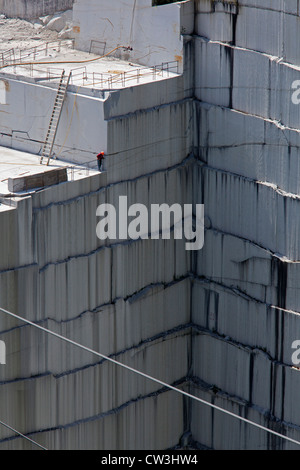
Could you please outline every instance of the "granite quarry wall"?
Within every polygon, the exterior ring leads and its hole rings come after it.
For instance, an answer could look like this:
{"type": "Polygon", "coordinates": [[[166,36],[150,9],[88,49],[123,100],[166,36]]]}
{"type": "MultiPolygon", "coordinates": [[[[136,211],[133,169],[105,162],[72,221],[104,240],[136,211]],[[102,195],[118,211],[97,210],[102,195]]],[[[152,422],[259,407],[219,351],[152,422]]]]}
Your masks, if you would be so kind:
{"type": "MultiPolygon", "coordinates": [[[[299,425],[297,401],[299,371],[292,363],[292,342],[298,338],[299,306],[299,268],[298,197],[299,125],[300,121],[299,108],[292,100],[294,80],[299,80],[299,56],[297,52],[299,28],[299,6],[297,2],[265,2],[261,1],[215,2],[201,0],[196,2],[195,41],[195,70],[196,148],[199,160],[197,173],[201,185],[194,197],[205,204],[206,215],[209,219],[205,236],[205,248],[197,253],[196,279],[193,290],[193,322],[196,331],[193,341],[193,369],[194,393],[233,412],[299,440],[299,425]]],[[[287,449],[289,444],[211,410],[192,403],[191,429],[194,439],[210,448],[287,449]]]]}
{"type": "MultiPolygon", "coordinates": [[[[158,378],[183,388],[189,387],[186,378],[190,363],[191,334],[189,318],[191,255],[184,247],[185,240],[149,240],[99,241],[96,236],[96,209],[101,203],[110,202],[118,206],[119,195],[128,195],[128,205],[137,202],[150,206],[152,202],[189,202],[187,187],[193,184],[192,158],[191,154],[193,130],[191,124],[193,109],[187,78],[180,77],[153,83],[112,93],[105,101],[97,100],[98,108],[102,107],[107,128],[107,172],[53,187],[17,201],[16,207],[8,206],[1,216],[1,238],[3,242],[0,266],[1,306],[51,329],[158,378]],[[147,87],[149,91],[141,109],[139,100],[147,87]],[[156,138],[148,131],[156,123],[156,138]],[[177,368],[171,367],[175,359],[177,368]]],[[[1,318],[1,337],[7,346],[7,366],[1,368],[0,404],[3,420],[8,421],[48,448],[117,449],[152,448],[159,449],[178,445],[188,422],[187,401],[179,395],[61,342],[10,318],[1,318]]],[[[31,444],[21,439],[10,439],[11,431],[3,433],[0,445],[2,449],[31,448],[31,444]]],[[[44,89],[45,96],[51,95],[51,89],[44,89]]],[[[33,145],[30,140],[22,145],[33,145]]]]}
{"type": "Polygon", "coordinates": [[[178,61],[181,69],[183,62],[183,43],[182,32],[189,33],[193,32],[193,2],[187,1],[153,7],[152,0],[142,0],[138,1],[126,0],[119,2],[112,2],[108,0],[78,0],[74,2],[73,13],[73,30],[75,42],[75,47],[81,50],[94,52],[98,54],[106,53],[121,45],[132,47],[131,53],[119,49],[114,52],[116,56],[145,65],[155,66],[165,62],[178,61]],[[90,11],[94,12],[91,17],[90,11]]]}
{"type": "Polygon", "coordinates": [[[3,14],[10,18],[14,18],[33,19],[46,15],[56,13],[54,12],[64,11],[72,8],[74,0],[13,0],[15,1],[7,0],[0,0],[0,14],[3,14]]]}
{"type": "MultiPolygon", "coordinates": [[[[0,78],[0,90],[3,83],[2,90],[0,97],[0,108],[2,112],[0,136],[0,145],[37,154],[41,151],[45,140],[57,90],[57,84],[46,83],[42,84],[37,80],[11,74],[1,73],[0,78]]],[[[102,148],[106,152],[107,144],[107,125],[104,119],[104,108],[105,94],[101,91],[88,92],[82,87],[79,91],[78,86],[70,85],[65,100],[53,150],[54,154],[60,158],[77,163],[83,163],[92,167],[96,167],[96,156],[102,148]]]]}
{"type": "MultiPolygon", "coordinates": [[[[297,45],[289,36],[291,29],[295,38],[299,33],[298,2],[248,0],[236,2],[196,0],[194,33],[184,35],[184,76],[114,92],[98,103],[103,111],[109,158],[106,173],[67,183],[37,193],[0,212],[0,292],[1,306],[145,372],[237,414],[300,441],[300,417],[297,405],[299,369],[292,364],[292,342],[298,339],[299,321],[298,160],[300,109],[292,100],[295,81],[299,80],[297,45]],[[125,240],[119,243],[101,242],[96,238],[96,207],[103,202],[118,203],[119,195],[127,195],[129,203],[204,203],[206,218],[205,245],[199,252],[186,252],[183,240],[125,240]],[[280,31],[272,41],[269,35],[280,31]]],[[[179,445],[215,449],[289,449],[298,447],[129,373],[2,315],[0,339],[7,345],[7,365],[0,368],[0,412],[2,419],[49,448],[142,449],[166,449],[179,445]]],[[[1,434],[0,449],[30,448],[30,444],[6,431],[1,434]]]]}

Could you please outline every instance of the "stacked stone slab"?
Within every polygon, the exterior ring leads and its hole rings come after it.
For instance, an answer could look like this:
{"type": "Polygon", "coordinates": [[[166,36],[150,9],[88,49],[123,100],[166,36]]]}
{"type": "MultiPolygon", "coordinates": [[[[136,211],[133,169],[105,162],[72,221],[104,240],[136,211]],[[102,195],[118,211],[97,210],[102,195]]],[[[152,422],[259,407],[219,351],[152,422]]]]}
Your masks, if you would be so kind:
{"type": "MultiPolygon", "coordinates": [[[[19,201],[0,214],[0,297],[2,306],[50,329],[156,377],[236,414],[300,441],[300,414],[297,402],[300,372],[292,363],[292,342],[299,339],[299,177],[299,107],[292,102],[293,84],[300,79],[298,50],[299,20],[298,1],[257,0],[221,1],[195,0],[195,31],[185,38],[184,76],[114,92],[101,100],[106,125],[108,150],[107,173],[46,189],[19,201]],[[202,250],[192,253],[185,251],[184,240],[126,240],[122,242],[100,241],[95,237],[97,205],[106,202],[117,204],[120,195],[127,195],[129,203],[204,203],[206,218],[205,244],[202,250]]],[[[186,398],[5,316],[1,316],[1,339],[6,341],[8,366],[0,369],[0,415],[2,420],[51,449],[162,449],[187,446],[214,449],[290,449],[298,447],[200,403],[186,398]]],[[[30,444],[8,430],[1,430],[0,447],[4,449],[29,448],[30,444]]],[[[32,120],[31,135],[38,129],[32,120]]]]}
{"type": "MultiPolygon", "coordinates": [[[[16,206],[1,213],[0,284],[1,306],[22,316],[132,367],[183,389],[188,389],[187,373],[190,367],[191,337],[190,312],[191,286],[191,255],[184,247],[186,240],[150,240],[99,240],[96,235],[96,208],[103,203],[112,203],[117,209],[120,196],[128,195],[128,206],[138,202],[150,208],[151,203],[191,202],[188,189],[193,185],[192,128],[193,103],[187,78],[178,75],[174,81],[154,82],[144,87],[136,87],[111,93],[105,101],[97,101],[99,110],[104,105],[108,144],[107,172],[53,186],[16,201],[16,206]]],[[[177,446],[188,427],[188,403],[183,397],[154,382],[149,381],[11,318],[1,315],[1,337],[7,346],[7,366],[0,369],[0,414],[3,420],[49,449],[162,449],[177,446]]],[[[19,438],[10,431],[1,429],[1,449],[34,448],[29,442],[19,438]]]]}
{"type": "MultiPolygon", "coordinates": [[[[299,36],[299,2],[247,0],[228,2],[196,0],[195,63],[195,125],[197,129],[198,179],[201,183],[194,199],[204,203],[209,223],[206,231],[205,248],[198,253],[193,292],[193,370],[194,392],[203,398],[260,424],[299,440],[300,433],[297,400],[299,372],[292,364],[292,343],[299,337],[299,219],[299,141],[300,108],[292,102],[293,84],[299,77],[299,41],[293,39],[299,36]]],[[[193,438],[210,448],[222,449],[289,448],[290,444],[193,402],[191,426],[193,438]]]]}

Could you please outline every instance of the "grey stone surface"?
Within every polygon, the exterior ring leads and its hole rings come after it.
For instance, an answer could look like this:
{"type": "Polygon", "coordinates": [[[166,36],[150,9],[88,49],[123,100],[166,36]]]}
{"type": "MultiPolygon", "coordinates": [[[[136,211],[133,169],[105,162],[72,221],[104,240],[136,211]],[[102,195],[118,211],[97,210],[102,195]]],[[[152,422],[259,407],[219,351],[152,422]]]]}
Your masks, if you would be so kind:
{"type": "MultiPolygon", "coordinates": [[[[195,0],[195,35],[184,42],[187,59],[184,76],[110,93],[105,99],[81,97],[80,107],[91,105],[94,112],[101,107],[101,132],[107,136],[108,161],[106,173],[46,189],[22,200],[14,207],[0,213],[0,297],[2,306],[44,326],[165,381],[183,388],[203,399],[294,439],[300,441],[300,416],[298,403],[299,369],[292,364],[292,342],[298,339],[299,321],[299,107],[292,102],[292,82],[298,79],[297,46],[290,37],[299,35],[297,2],[250,0],[233,3],[195,0]],[[119,195],[127,195],[130,203],[174,202],[204,204],[207,221],[204,249],[191,253],[184,250],[184,240],[124,240],[117,243],[98,241],[95,235],[97,205],[104,202],[117,203],[119,195]]],[[[0,369],[0,408],[2,419],[50,448],[143,449],[165,449],[179,445],[182,436],[189,432],[194,445],[215,449],[294,449],[298,447],[192,400],[183,397],[60,342],[9,317],[1,316],[1,338],[7,345],[7,366],[0,369]]],[[[6,430],[1,430],[0,449],[28,448],[29,444],[6,430]]],[[[25,145],[33,145],[39,131],[33,99],[26,95],[26,109],[31,109],[30,136],[25,145]]],[[[10,84],[21,95],[33,85],[26,81],[10,84]]],[[[21,132],[24,119],[13,112],[5,121],[16,118],[21,132]]],[[[46,101],[52,90],[40,87],[46,101]]]]}
{"type": "Polygon", "coordinates": [[[59,11],[63,11],[72,8],[74,0],[14,0],[13,2],[10,0],[0,0],[0,12],[4,14],[8,17],[13,18],[34,19],[44,15],[52,14],[59,11]]]}

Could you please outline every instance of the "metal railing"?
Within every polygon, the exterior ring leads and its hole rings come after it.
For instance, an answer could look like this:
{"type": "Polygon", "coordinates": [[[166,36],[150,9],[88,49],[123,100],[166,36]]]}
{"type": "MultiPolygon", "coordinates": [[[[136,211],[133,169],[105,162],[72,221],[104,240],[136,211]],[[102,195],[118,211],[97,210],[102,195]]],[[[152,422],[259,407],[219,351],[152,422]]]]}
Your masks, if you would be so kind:
{"type": "Polygon", "coordinates": [[[97,84],[100,89],[106,89],[123,88],[130,85],[134,82],[138,84],[145,78],[150,76],[152,80],[156,80],[158,77],[163,78],[171,77],[171,74],[179,74],[179,65],[178,61],[172,61],[170,62],[165,62],[159,65],[152,67],[140,67],[127,71],[113,73],[105,72],[88,72],[86,67],[81,67],[84,71],[74,74],[72,69],[72,75],[71,84],[78,84],[82,83],[83,86],[91,86],[95,87],[97,84]]]}
{"type": "Polygon", "coordinates": [[[61,39],[63,40],[51,41],[47,42],[41,45],[32,47],[27,49],[17,49],[13,48],[3,52],[0,52],[0,68],[2,67],[11,65],[12,66],[33,60],[34,61],[39,56],[43,56],[47,57],[50,51],[61,52],[61,47],[65,45],[67,46],[71,45],[74,50],[74,39],[61,39]]]}
{"type": "MultiPolygon", "coordinates": [[[[137,84],[141,83],[147,76],[154,80],[168,77],[172,74],[179,74],[179,61],[172,61],[153,66],[143,66],[130,70],[111,73],[112,72],[88,72],[87,67],[83,66],[77,67],[70,70],[72,73],[71,84],[78,86],[85,86],[96,87],[102,89],[115,89],[127,87],[134,83],[137,84]]],[[[74,49],[74,40],[66,39],[68,40],[61,40],[48,42],[25,50],[11,49],[4,52],[0,53],[0,68],[10,66],[14,67],[15,74],[17,66],[23,64],[27,66],[27,71],[31,77],[38,76],[40,80],[50,81],[59,79],[64,68],[49,67],[43,68],[36,59],[42,56],[48,56],[51,51],[60,52],[64,45],[71,45],[74,49]]]]}
{"type": "Polygon", "coordinates": [[[98,55],[103,55],[105,54],[106,46],[106,42],[102,41],[95,40],[91,40],[90,45],[89,53],[100,54],[98,55]]]}
{"type": "Polygon", "coordinates": [[[68,166],[67,168],[68,180],[70,181],[74,181],[75,179],[75,174],[77,173],[81,175],[83,177],[88,177],[90,174],[90,172],[95,172],[96,170],[96,169],[88,167],[88,166],[81,168],[76,165],[72,166],[68,166]]]}

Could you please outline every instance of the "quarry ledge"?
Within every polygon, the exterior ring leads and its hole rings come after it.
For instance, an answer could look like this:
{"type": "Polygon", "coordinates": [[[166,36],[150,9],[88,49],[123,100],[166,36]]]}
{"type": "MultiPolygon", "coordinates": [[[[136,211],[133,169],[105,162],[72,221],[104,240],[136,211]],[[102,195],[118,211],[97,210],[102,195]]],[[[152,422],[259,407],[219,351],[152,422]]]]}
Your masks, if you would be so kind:
{"type": "MultiPolygon", "coordinates": [[[[194,325],[187,323],[188,324],[181,325],[155,335],[150,338],[145,338],[138,343],[119,351],[109,354],[107,357],[115,360],[130,351],[138,354],[139,352],[143,351],[145,347],[149,347],[154,346],[162,341],[174,340],[178,337],[189,337],[192,329],[194,325]]],[[[93,362],[89,362],[83,365],[61,372],[55,373],[50,370],[46,370],[43,372],[32,375],[24,376],[0,381],[0,385],[10,384],[29,381],[51,376],[53,379],[58,380],[67,376],[76,374],[81,371],[99,366],[107,362],[107,359],[98,359],[93,362]]],[[[6,334],[17,329],[26,327],[26,325],[22,326],[18,326],[4,332],[1,332],[1,335],[6,334]]],[[[35,324],[42,324],[46,321],[40,321],[35,324]]],[[[7,355],[9,361],[9,354],[8,356],[7,355]]]]}
{"type": "Polygon", "coordinates": [[[273,191],[284,198],[292,199],[296,200],[300,200],[300,194],[290,193],[282,189],[278,185],[265,181],[261,181],[253,178],[220,168],[212,166],[198,159],[198,165],[202,167],[205,170],[213,171],[214,172],[224,174],[239,179],[264,187],[273,191]]]}
{"type": "MultiPolygon", "coordinates": [[[[80,419],[63,425],[59,425],[54,427],[36,430],[31,431],[27,431],[25,435],[30,436],[40,434],[46,432],[53,432],[53,431],[66,429],[80,425],[89,422],[100,420],[106,417],[111,415],[115,415],[119,412],[135,403],[154,397],[158,397],[163,394],[173,392],[166,387],[162,387],[154,392],[151,392],[142,396],[139,396],[128,401],[117,407],[102,413],[97,414],[92,416],[80,419]]],[[[183,377],[179,379],[169,385],[180,389],[179,387],[185,387],[188,383],[187,377],[183,377]]],[[[15,435],[14,436],[5,438],[0,440],[0,444],[10,440],[18,439],[20,437],[15,435]]]]}
{"type": "Polygon", "coordinates": [[[258,298],[251,296],[244,291],[243,291],[236,286],[230,285],[225,284],[219,281],[216,281],[212,278],[203,276],[199,276],[193,275],[193,279],[198,281],[204,284],[208,285],[210,284],[222,289],[246,300],[255,303],[265,306],[268,309],[284,313],[289,313],[296,316],[300,316],[300,312],[294,310],[288,309],[282,308],[284,307],[277,306],[271,303],[268,303],[258,298]]]}
{"type": "MultiPolygon", "coordinates": [[[[255,9],[281,13],[282,11],[279,6],[277,7],[278,8],[269,6],[271,4],[267,5],[260,5],[258,1],[256,0],[252,0],[252,2],[248,0],[237,0],[237,1],[239,8],[251,8],[255,9]]],[[[298,17],[299,15],[298,9],[296,4],[291,2],[292,7],[291,5],[287,7],[287,11],[285,11],[285,14],[298,17]]],[[[229,0],[224,0],[223,4],[236,4],[229,0]]],[[[209,12],[203,12],[203,14],[208,13],[211,13],[209,12]]],[[[201,10],[199,13],[201,13],[202,14],[201,10]]]]}
{"type": "MultiPolygon", "coordinates": [[[[276,252],[274,252],[269,248],[258,243],[253,240],[244,237],[233,232],[229,232],[216,227],[213,227],[211,224],[210,228],[206,228],[205,231],[209,230],[214,233],[220,235],[224,235],[232,237],[241,240],[246,243],[251,245],[263,251],[275,260],[278,260],[285,263],[294,264],[299,264],[300,260],[292,260],[288,258],[284,255],[276,252]]],[[[245,260],[241,260],[242,263],[245,260]]]]}
{"type": "Polygon", "coordinates": [[[191,152],[180,161],[180,162],[173,165],[157,169],[140,175],[132,178],[117,180],[119,181],[112,182],[106,185],[102,185],[96,189],[94,189],[89,192],[81,193],[69,199],[61,199],[58,201],[52,201],[45,205],[39,201],[39,197],[42,192],[36,192],[33,198],[33,213],[48,210],[55,205],[68,205],[81,199],[85,198],[89,196],[98,194],[118,185],[125,183],[133,183],[141,179],[146,179],[154,175],[164,173],[175,170],[193,162],[196,158],[193,152],[191,152]]]}
{"type": "MultiPolygon", "coordinates": [[[[283,132],[285,131],[289,132],[297,138],[300,133],[300,129],[295,127],[291,127],[283,124],[277,119],[273,119],[256,114],[218,104],[212,103],[195,98],[194,101],[196,104],[208,111],[215,108],[219,110],[223,110],[227,112],[242,116],[251,118],[256,119],[263,124],[267,123],[274,126],[279,130],[283,132]]],[[[298,147],[298,143],[290,143],[286,135],[285,138],[285,145],[281,141],[278,145],[278,147],[285,146],[298,147]]],[[[266,144],[273,145],[277,144],[270,141],[270,142],[263,140],[254,141],[256,142],[251,141],[251,145],[262,145],[266,144]]],[[[240,144],[236,145],[232,144],[225,146],[227,145],[216,146],[216,148],[222,147],[226,148],[237,147],[241,146],[240,144]]],[[[267,137],[266,136],[266,130],[264,130],[263,138],[267,137]]],[[[210,149],[215,147],[213,145],[209,144],[210,149]]],[[[247,144],[247,141],[244,143],[247,144]]]]}
{"type": "MultiPolygon", "coordinates": [[[[69,263],[75,260],[92,257],[94,255],[102,251],[107,250],[113,250],[116,248],[123,246],[134,246],[140,243],[144,243],[148,241],[155,242],[160,242],[169,243],[170,239],[164,239],[162,238],[158,239],[154,239],[146,238],[148,239],[139,238],[137,239],[132,239],[120,240],[99,246],[90,251],[85,253],[81,253],[70,255],[68,257],[54,261],[48,262],[42,266],[39,267],[39,274],[43,273],[53,266],[57,266],[69,263]]],[[[171,239],[173,242],[181,242],[181,240],[171,239]]],[[[173,231],[175,226],[170,227],[171,232],[173,231]]],[[[173,279],[173,281],[165,282],[168,284],[177,280],[173,279]]],[[[182,279],[182,275],[181,275],[179,279],[182,279]]],[[[9,269],[5,270],[2,271],[9,271],[9,269]]],[[[146,285],[143,289],[147,287],[146,285]]],[[[129,298],[131,295],[129,293],[129,298]]]]}
{"type": "MultiPolygon", "coordinates": [[[[266,52],[262,52],[254,49],[249,49],[245,47],[239,46],[233,44],[218,40],[211,39],[201,35],[195,34],[193,38],[197,40],[200,42],[220,45],[221,46],[225,48],[240,51],[250,52],[270,59],[272,61],[285,64],[289,66],[292,64],[283,62],[283,58],[281,57],[275,56],[271,54],[266,52]]],[[[293,68],[298,69],[300,68],[300,66],[298,66],[294,65],[293,68]]]]}
{"type": "MultiPolygon", "coordinates": [[[[181,276],[176,279],[169,282],[161,283],[152,283],[146,286],[142,287],[139,291],[129,294],[125,298],[117,297],[109,302],[95,307],[93,310],[85,310],[82,312],[71,318],[59,320],[57,318],[49,316],[41,319],[35,322],[36,324],[41,325],[48,322],[53,322],[56,326],[67,324],[83,318],[87,315],[101,314],[103,310],[117,304],[117,302],[123,302],[132,304],[137,301],[137,302],[146,297],[154,291],[159,287],[164,291],[169,288],[177,285],[183,282],[195,279],[195,275],[191,273],[187,273],[185,276],[181,276]]],[[[26,323],[27,318],[23,315],[25,322],[21,325],[15,326],[9,329],[4,330],[0,332],[0,334],[5,334],[17,329],[28,327],[26,323]]],[[[190,326],[190,322],[183,325],[186,326],[190,326]]]]}
{"type": "Polygon", "coordinates": [[[69,182],[79,180],[87,177],[87,172],[90,177],[99,173],[83,165],[78,165],[62,160],[51,160],[49,165],[44,164],[40,164],[41,156],[30,153],[5,147],[0,147],[0,159],[1,171],[0,192],[2,197],[24,197],[44,189],[41,185],[43,177],[51,183],[49,187],[53,184],[60,184],[63,182],[69,182]],[[60,183],[50,176],[53,171],[63,171],[65,175],[63,179],[60,183]],[[35,184],[30,185],[26,190],[26,182],[31,179],[35,184]],[[68,172],[76,167],[76,171],[72,175],[68,172]],[[49,173],[49,180],[47,176],[49,173]]]}
{"type": "MultiPolygon", "coordinates": [[[[234,404],[241,406],[246,410],[249,409],[254,411],[264,418],[267,423],[278,423],[279,419],[276,415],[272,413],[270,409],[259,406],[238,396],[229,393],[217,387],[213,384],[209,384],[195,376],[188,376],[189,384],[194,386],[198,391],[203,391],[208,393],[212,397],[214,397],[214,404],[217,404],[218,399],[225,399],[234,404]]],[[[300,425],[295,424],[289,421],[283,420],[280,419],[280,424],[288,430],[292,429],[300,432],[300,425]]]]}

